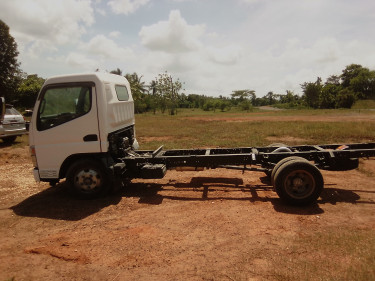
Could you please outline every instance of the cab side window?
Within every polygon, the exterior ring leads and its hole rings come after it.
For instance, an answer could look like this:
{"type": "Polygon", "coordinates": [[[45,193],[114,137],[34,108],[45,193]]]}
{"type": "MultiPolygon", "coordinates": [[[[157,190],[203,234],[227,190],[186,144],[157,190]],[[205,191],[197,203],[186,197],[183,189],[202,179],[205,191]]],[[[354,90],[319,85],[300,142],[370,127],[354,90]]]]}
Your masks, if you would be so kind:
{"type": "Polygon", "coordinates": [[[92,99],[92,87],[85,85],[79,86],[75,85],[67,86],[59,86],[47,88],[42,95],[38,111],[37,124],[37,129],[40,131],[46,130],[60,125],[80,117],[91,111],[92,99]]]}
{"type": "Polygon", "coordinates": [[[118,100],[121,101],[128,101],[129,99],[129,94],[126,86],[122,85],[116,85],[115,88],[118,100]]]}

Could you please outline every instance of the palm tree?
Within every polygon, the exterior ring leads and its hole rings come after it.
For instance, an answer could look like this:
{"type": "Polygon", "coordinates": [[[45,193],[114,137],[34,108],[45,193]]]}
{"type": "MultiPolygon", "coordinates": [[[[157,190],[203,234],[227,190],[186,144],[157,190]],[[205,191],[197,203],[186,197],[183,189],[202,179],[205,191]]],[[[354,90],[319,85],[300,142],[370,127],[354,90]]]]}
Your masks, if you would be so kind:
{"type": "Polygon", "coordinates": [[[129,82],[130,84],[133,97],[135,100],[140,99],[142,99],[144,95],[147,90],[146,89],[145,82],[142,82],[141,80],[143,76],[140,76],[140,78],[136,72],[132,73],[134,74],[126,74],[125,77],[129,82]]]}
{"type": "Polygon", "coordinates": [[[121,71],[118,67],[116,70],[113,70],[109,73],[118,75],[122,76],[122,69],[121,71]]]}

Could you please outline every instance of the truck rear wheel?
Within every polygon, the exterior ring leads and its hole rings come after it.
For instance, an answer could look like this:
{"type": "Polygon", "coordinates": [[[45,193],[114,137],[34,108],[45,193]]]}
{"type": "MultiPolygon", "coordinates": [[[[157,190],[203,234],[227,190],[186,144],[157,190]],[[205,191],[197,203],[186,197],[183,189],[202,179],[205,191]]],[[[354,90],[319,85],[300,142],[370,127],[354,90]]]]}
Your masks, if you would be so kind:
{"type": "Polygon", "coordinates": [[[292,157],[287,157],[281,160],[276,164],[272,170],[270,177],[271,179],[271,184],[274,185],[274,183],[275,175],[277,171],[284,163],[294,160],[307,161],[306,159],[301,157],[295,156],[290,156],[292,157]]]}
{"type": "Polygon", "coordinates": [[[112,183],[110,179],[109,175],[104,166],[98,161],[90,159],[84,159],[86,160],[81,160],[74,163],[71,166],[68,170],[66,178],[69,187],[73,192],[75,194],[83,198],[94,198],[107,193],[112,187],[112,183]]]}
{"type": "Polygon", "coordinates": [[[285,163],[279,167],[275,175],[274,186],[279,197],[288,204],[295,205],[307,205],[316,201],[322,192],[324,184],[323,178],[318,168],[309,162],[298,160],[292,160],[285,163]]]}

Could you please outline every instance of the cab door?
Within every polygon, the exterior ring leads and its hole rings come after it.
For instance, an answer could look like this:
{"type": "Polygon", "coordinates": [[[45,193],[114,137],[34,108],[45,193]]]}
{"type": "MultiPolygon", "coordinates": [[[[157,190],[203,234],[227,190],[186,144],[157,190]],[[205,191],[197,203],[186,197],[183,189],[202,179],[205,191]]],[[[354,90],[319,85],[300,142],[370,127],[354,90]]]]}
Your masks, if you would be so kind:
{"type": "Polygon", "coordinates": [[[97,153],[101,152],[100,142],[99,125],[97,118],[97,113],[96,92],[94,83],[66,83],[55,85],[49,85],[44,88],[37,101],[38,105],[36,120],[33,120],[33,141],[37,158],[37,163],[39,171],[39,175],[41,179],[55,179],[59,177],[59,171],[62,164],[69,156],[77,154],[90,153],[97,153]]]}

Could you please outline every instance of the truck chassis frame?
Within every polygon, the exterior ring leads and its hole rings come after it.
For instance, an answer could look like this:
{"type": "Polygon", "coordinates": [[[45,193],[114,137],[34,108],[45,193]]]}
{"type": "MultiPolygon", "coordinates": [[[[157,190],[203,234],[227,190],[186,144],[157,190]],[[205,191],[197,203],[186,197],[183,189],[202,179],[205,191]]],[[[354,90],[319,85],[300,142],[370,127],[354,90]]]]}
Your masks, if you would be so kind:
{"type": "Polygon", "coordinates": [[[145,150],[129,151],[127,156],[122,159],[128,167],[139,167],[146,164],[165,164],[167,169],[172,169],[176,167],[194,167],[217,168],[240,168],[232,166],[243,166],[242,170],[253,170],[255,169],[246,167],[254,165],[263,167],[255,170],[266,171],[271,169],[281,160],[288,157],[301,157],[314,162],[319,169],[330,170],[349,170],[353,168],[348,167],[348,160],[353,159],[375,157],[375,143],[360,143],[358,144],[341,144],[319,145],[281,146],[255,147],[231,148],[199,149],[167,150],[163,150],[163,145],[154,151],[145,150]]]}
{"type": "Polygon", "coordinates": [[[222,148],[204,149],[164,150],[162,146],[155,150],[126,150],[125,157],[119,158],[120,162],[115,164],[112,168],[114,174],[123,178],[143,178],[148,179],[163,178],[167,170],[183,167],[194,169],[207,168],[211,169],[218,168],[235,169],[245,171],[258,171],[265,172],[271,179],[272,184],[278,194],[286,203],[296,205],[305,205],[316,201],[323,189],[323,178],[319,170],[347,171],[357,168],[359,163],[359,158],[375,157],[375,143],[355,143],[350,144],[309,145],[287,146],[280,144],[263,147],[222,148]]]}

